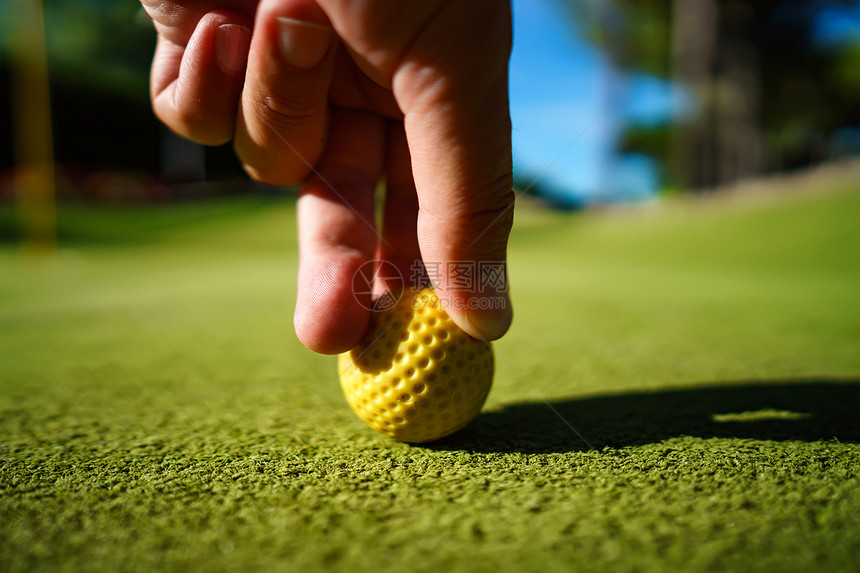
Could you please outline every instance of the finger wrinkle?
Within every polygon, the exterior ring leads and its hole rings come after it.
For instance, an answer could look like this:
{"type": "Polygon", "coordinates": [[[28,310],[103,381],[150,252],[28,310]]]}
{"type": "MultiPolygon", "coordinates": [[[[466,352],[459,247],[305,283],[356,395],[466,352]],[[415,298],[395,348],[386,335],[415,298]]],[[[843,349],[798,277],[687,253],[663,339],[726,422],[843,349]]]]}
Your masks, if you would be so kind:
{"type": "Polygon", "coordinates": [[[496,217],[508,211],[512,211],[516,200],[516,194],[512,188],[510,176],[503,176],[495,183],[485,187],[476,185],[469,186],[469,189],[481,189],[477,192],[469,191],[465,189],[457,190],[433,188],[426,185],[418,192],[419,208],[422,212],[440,222],[448,222],[474,218],[496,217]]]}

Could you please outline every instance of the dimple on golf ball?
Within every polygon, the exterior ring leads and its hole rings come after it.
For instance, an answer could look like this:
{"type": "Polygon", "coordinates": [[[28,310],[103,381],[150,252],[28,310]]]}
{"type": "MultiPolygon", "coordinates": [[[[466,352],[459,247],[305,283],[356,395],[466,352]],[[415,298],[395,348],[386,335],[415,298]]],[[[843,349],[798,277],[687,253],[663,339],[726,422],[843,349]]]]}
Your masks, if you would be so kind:
{"type": "Polygon", "coordinates": [[[374,429],[397,440],[413,443],[434,441],[461,429],[477,416],[490,390],[494,367],[491,343],[471,338],[450,319],[432,288],[416,291],[406,290],[391,308],[373,313],[367,334],[357,347],[339,356],[340,381],[347,401],[360,418],[374,429]]]}

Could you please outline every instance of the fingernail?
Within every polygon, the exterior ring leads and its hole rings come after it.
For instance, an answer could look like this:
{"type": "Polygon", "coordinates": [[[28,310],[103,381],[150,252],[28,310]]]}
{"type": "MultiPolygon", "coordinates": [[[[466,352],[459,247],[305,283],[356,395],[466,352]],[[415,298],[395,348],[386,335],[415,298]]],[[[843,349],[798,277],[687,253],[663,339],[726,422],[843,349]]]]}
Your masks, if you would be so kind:
{"type": "Polygon", "coordinates": [[[327,52],[333,40],[333,32],[331,28],[326,26],[285,17],[277,18],[279,30],[279,38],[281,55],[289,66],[301,69],[310,69],[319,64],[327,52]]]}
{"type": "Polygon", "coordinates": [[[216,60],[222,71],[228,74],[235,74],[245,70],[250,42],[250,30],[244,26],[232,24],[225,24],[218,27],[216,35],[216,60]]]}

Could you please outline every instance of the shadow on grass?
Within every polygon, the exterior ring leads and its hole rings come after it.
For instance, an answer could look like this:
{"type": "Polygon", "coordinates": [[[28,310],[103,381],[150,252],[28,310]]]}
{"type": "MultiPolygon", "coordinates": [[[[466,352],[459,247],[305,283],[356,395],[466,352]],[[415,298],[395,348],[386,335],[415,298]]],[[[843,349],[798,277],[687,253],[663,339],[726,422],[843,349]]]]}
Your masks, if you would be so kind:
{"type": "Polygon", "coordinates": [[[837,439],[842,442],[860,443],[860,379],[823,379],[815,379],[737,382],[683,389],[599,396],[550,402],[550,407],[541,401],[511,404],[500,410],[482,413],[467,429],[427,446],[439,450],[463,450],[483,452],[520,452],[527,453],[580,451],[590,449],[561,418],[579,431],[593,448],[620,447],[647,444],[681,436],[746,438],[764,440],[790,440],[813,441],[837,439]]]}

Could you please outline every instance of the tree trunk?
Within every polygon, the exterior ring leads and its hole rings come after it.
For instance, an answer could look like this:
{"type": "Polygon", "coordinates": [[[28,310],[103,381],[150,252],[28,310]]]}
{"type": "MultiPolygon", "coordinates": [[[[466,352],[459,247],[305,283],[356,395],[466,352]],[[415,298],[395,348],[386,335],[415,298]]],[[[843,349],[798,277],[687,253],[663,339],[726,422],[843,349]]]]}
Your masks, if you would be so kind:
{"type": "Polygon", "coordinates": [[[727,183],[759,174],[762,168],[762,144],[759,118],[760,94],[759,74],[757,56],[754,50],[744,42],[736,40],[726,44],[720,56],[721,73],[718,80],[719,86],[715,109],[718,120],[716,125],[719,142],[718,156],[719,170],[719,183],[727,183]]]}
{"type": "Polygon", "coordinates": [[[19,0],[13,4],[13,18],[17,21],[16,32],[12,40],[12,97],[14,128],[14,147],[16,167],[15,183],[24,252],[31,255],[52,254],[56,248],[55,179],[54,169],[49,80],[46,50],[44,20],[41,0],[19,0]]]}
{"type": "Polygon", "coordinates": [[[669,153],[671,169],[677,185],[692,190],[711,188],[718,181],[717,149],[715,129],[714,82],[713,75],[717,38],[717,8],[715,0],[674,0],[672,10],[671,66],[675,80],[689,88],[696,101],[696,109],[691,117],[676,123],[671,139],[669,153]]]}

